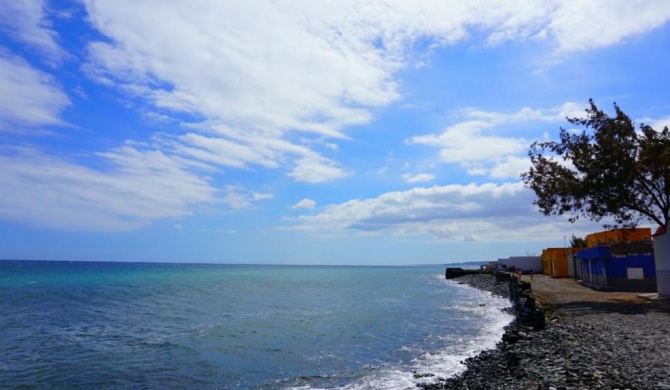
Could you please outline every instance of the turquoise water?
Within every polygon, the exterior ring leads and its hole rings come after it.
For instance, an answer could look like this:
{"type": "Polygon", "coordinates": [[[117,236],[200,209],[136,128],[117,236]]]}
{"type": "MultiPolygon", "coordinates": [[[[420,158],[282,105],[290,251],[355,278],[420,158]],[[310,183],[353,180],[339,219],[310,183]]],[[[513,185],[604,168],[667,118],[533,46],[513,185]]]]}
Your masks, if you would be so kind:
{"type": "Polygon", "coordinates": [[[461,359],[494,346],[511,317],[501,311],[509,302],[444,279],[442,267],[334,267],[211,265],[125,263],[0,261],[0,383],[10,388],[259,389],[388,389],[414,387],[413,372],[429,372],[448,377],[462,370],[461,359]]]}

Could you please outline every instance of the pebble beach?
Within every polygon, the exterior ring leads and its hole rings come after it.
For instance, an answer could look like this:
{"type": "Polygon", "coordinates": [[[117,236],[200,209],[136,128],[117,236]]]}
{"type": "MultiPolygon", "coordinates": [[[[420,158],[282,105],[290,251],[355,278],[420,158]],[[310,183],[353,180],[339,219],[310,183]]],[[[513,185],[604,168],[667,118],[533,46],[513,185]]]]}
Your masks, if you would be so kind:
{"type": "MultiPolygon", "coordinates": [[[[546,327],[542,330],[537,330],[514,323],[510,324],[497,347],[465,361],[467,370],[456,378],[444,379],[422,387],[429,390],[454,389],[550,389],[559,390],[584,389],[670,389],[670,304],[666,301],[640,299],[633,293],[609,293],[597,292],[579,285],[574,280],[555,280],[539,275],[531,282],[533,294],[545,311],[546,327]]],[[[454,280],[505,297],[510,297],[509,283],[496,283],[496,278],[490,275],[469,275],[454,280]]]]}

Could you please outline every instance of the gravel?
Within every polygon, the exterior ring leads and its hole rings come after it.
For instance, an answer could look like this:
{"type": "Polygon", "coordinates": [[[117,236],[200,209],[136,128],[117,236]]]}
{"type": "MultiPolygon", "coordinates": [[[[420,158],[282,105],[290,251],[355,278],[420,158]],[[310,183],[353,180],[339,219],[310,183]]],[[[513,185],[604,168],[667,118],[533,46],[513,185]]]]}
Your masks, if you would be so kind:
{"type": "MultiPolygon", "coordinates": [[[[497,347],[465,361],[467,370],[459,376],[419,387],[429,390],[456,389],[552,389],[670,389],[670,305],[666,302],[643,305],[583,302],[571,302],[569,309],[555,308],[548,312],[546,328],[540,332],[528,327],[509,326],[497,347]]],[[[454,280],[509,298],[508,284],[495,284],[495,277],[488,275],[471,275],[454,280]]]]}

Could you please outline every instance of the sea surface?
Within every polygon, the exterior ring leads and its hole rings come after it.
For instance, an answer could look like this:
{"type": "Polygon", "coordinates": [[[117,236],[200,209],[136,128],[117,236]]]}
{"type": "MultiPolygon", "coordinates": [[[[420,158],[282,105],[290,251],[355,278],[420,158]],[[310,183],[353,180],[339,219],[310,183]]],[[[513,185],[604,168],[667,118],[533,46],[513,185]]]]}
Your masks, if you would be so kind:
{"type": "Polygon", "coordinates": [[[510,306],[508,301],[445,279],[443,266],[390,267],[277,266],[27,261],[0,261],[0,386],[4,388],[81,389],[407,389],[432,378],[414,379],[414,373],[432,373],[446,378],[463,370],[462,360],[496,344],[511,317],[500,309],[510,306]]]}

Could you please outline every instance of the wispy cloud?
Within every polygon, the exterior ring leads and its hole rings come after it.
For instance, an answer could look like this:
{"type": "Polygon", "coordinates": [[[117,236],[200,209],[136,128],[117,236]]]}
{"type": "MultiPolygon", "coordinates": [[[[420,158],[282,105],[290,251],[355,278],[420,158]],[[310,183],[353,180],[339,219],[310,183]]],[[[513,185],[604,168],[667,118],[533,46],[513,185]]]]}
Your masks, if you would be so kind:
{"type": "Polygon", "coordinates": [[[326,228],[330,233],[339,231],[390,232],[401,235],[431,235],[439,239],[458,240],[503,240],[507,239],[522,240],[543,238],[558,234],[555,221],[551,221],[541,215],[532,204],[533,194],[520,183],[507,183],[499,185],[490,184],[480,185],[458,185],[436,186],[428,188],[415,188],[407,191],[389,192],[374,198],[355,200],[326,206],[323,211],[315,215],[301,216],[292,219],[295,223],[294,228],[317,233],[326,228]]]}
{"type": "Polygon", "coordinates": [[[310,210],[314,209],[316,205],[316,201],[306,198],[304,198],[294,205],[290,207],[291,209],[298,210],[310,210]]]}
{"type": "Polygon", "coordinates": [[[261,193],[253,191],[241,185],[226,185],[224,189],[226,194],[222,198],[223,203],[226,203],[231,209],[245,209],[253,207],[255,202],[274,198],[274,195],[269,193],[261,193]]]}
{"type": "Polygon", "coordinates": [[[11,1],[5,1],[0,8],[0,30],[22,43],[26,44],[40,51],[52,62],[57,62],[68,56],[58,43],[59,35],[53,28],[47,13],[47,3],[43,0],[13,0],[11,1]]]}
{"type": "Polygon", "coordinates": [[[309,156],[302,158],[296,162],[296,166],[288,175],[294,178],[298,181],[313,183],[318,183],[333,180],[348,176],[349,174],[339,166],[339,164],[331,160],[322,157],[314,154],[309,156]]]}
{"type": "Polygon", "coordinates": [[[4,148],[0,156],[0,180],[3,184],[0,188],[0,218],[52,228],[71,230],[123,230],[141,227],[159,219],[190,216],[199,205],[219,203],[217,192],[206,179],[189,171],[183,161],[154,150],[143,150],[126,146],[100,154],[107,169],[101,170],[92,169],[71,160],[47,155],[38,150],[30,148],[4,148]]]}
{"type": "Polygon", "coordinates": [[[554,38],[560,51],[583,51],[608,46],[619,42],[627,38],[645,33],[666,23],[670,17],[670,9],[663,0],[640,0],[634,1],[617,0],[608,2],[607,7],[596,1],[578,1],[560,2],[551,12],[547,30],[554,38]]]}
{"type": "Polygon", "coordinates": [[[252,199],[256,201],[257,200],[264,200],[273,199],[274,197],[274,195],[270,193],[265,193],[253,192],[252,190],[252,199]]]}
{"type": "MultiPolygon", "coordinates": [[[[90,43],[86,69],[89,75],[145,101],[148,111],[154,110],[176,117],[185,113],[203,120],[204,124],[233,129],[234,134],[211,133],[204,135],[187,134],[186,143],[201,142],[194,148],[184,148],[184,153],[235,167],[245,167],[250,163],[290,169],[289,176],[298,181],[317,183],[347,177],[347,168],[316,150],[290,152],[290,148],[305,148],[294,143],[290,134],[297,132],[315,137],[348,138],[345,132],[349,126],[370,123],[376,108],[386,106],[403,98],[396,76],[399,71],[422,61],[426,53],[417,53],[411,48],[418,40],[427,41],[428,50],[472,39],[471,30],[483,31],[489,45],[511,40],[543,40],[560,51],[581,50],[609,45],[659,26],[670,17],[666,7],[657,1],[615,2],[607,7],[607,17],[593,17],[603,7],[595,2],[517,1],[433,1],[417,3],[386,3],[374,1],[324,1],[315,8],[311,2],[292,2],[290,6],[267,1],[238,3],[199,1],[168,6],[157,0],[107,2],[86,0],[85,4],[93,27],[109,39],[90,43]],[[261,139],[285,142],[268,148],[261,139]],[[626,12],[632,8],[642,12],[626,12]],[[241,138],[242,133],[254,135],[241,138]]],[[[518,149],[521,139],[504,139],[482,135],[481,122],[491,123],[499,120],[546,119],[547,113],[526,110],[515,114],[517,118],[492,118],[483,112],[470,112],[472,122],[453,129],[440,140],[416,138],[417,143],[443,144],[466,133],[479,132],[482,143],[497,143],[507,150],[518,149]]],[[[445,150],[442,157],[447,160],[471,151],[470,147],[445,150]]]]}
{"type": "Polygon", "coordinates": [[[530,167],[530,161],[528,157],[523,157],[507,156],[505,159],[494,165],[488,173],[489,173],[492,178],[500,179],[519,178],[522,173],[527,171],[530,167]]]}
{"type": "Polygon", "coordinates": [[[521,158],[528,148],[531,141],[524,138],[497,135],[501,133],[500,127],[536,122],[556,122],[565,121],[565,117],[580,117],[584,115],[584,105],[577,104],[572,102],[566,102],[560,106],[547,109],[533,109],[525,107],[513,113],[507,113],[479,110],[472,108],[460,110],[457,114],[465,119],[446,128],[441,133],[415,136],[404,141],[409,145],[420,145],[433,146],[439,148],[439,155],[441,162],[460,165],[471,175],[488,175],[497,179],[518,178],[520,173],[528,168],[527,158],[521,158]]]}
{"type": "Polygon", "coordinates": [[[435,146],[440,148],[440,157],[443,162],[467,165],[480,161],[490,160],[521,152],[529,144],[525,139],[504,137],[483,134],[485,130],[493,128],[494,124],[477,121],[467,121],[448,127],[440,134],[433,134],[413,137],[407,140],[408,144],[435,146]]]}
{"type": "MultiPolygon", "coordinates": [[[[150,123],[171,124],[167,134],[141,128],[138,140],[148,146],[129,142],[96,152],[77,150],[79,160],[45,152],[35,147],[0,150],[0,218],[62,229],[126,229],[144,226],[158,219],[189,216],[207,204],[243,209],[274,196],[260,187],[260,193],[220,173],[235,170],[276,170],[298,182],[314,184],[345,178],[357,173],[341,159],[347,143],[384,108],[403,100],[403,85],[398,76],[403,70],[419,66],[438,48],[476,40],[475,44],[498,45],[508,41],[535,40],[559,55],[611,45],[667,23],[670,9],[663,1],[611,1],[606,8],[598,2],[567,2],[550,0],[386,2],[353,0],[322,1],[317,8],[311,1],[277,2],[270,1],[232,2],[199,0],[168,3],[158,0],[83,0],[88,27],[94,29],[96,40],[76,49],[87,57],[75,66],[117,98],[132,100],[134,109],[150,123]]],[[[44,0],[16,0],[0,6],[0,30],[25,53],[10,53],[9,45],[0,51],[0,131],[36,135],[67,124],[63,114],[73,104],[53,75],[66,73],[62,64],[72,60],[60,45],[52,10],[44,0]],[[44,62],[29,54],[34,51],[42,54],[44,62]]],[[[502,225],[483,216],[473,217],[475,210],[493,211],[495,199],[513,203],[524,196],[515,183],[506,185],[437,187],[381,195],[376,198],[328,206],[322,213],[301,219],[299,225],[307,230],[333,222],[342,229],[356,229],[367,232],[392,226],[395,232],[423,231],[439,236],[485,237],[502,225]],[[459,218],[464,220],[467,232],[458,232],[459,218]]],[[[497,131],[500,126],[531,121],[554,121],[578,114],[580,106],[570,103],[550,109],[523,108],[512,114],[468,108],[458,113],[460,121],[432,134],[408,136],[406,144],[436,147],[442,162],[461,165],[467,172],[499,179],[516,176],[525,164],[520,156],[531,140],[521,135],[508,136],[497,131]]],[[[405,174],[401,178],[412,183],[432,181],[431,174],[405,174]]]]}
{"type": "Polygon", "coordinates": [[[70,100],[53,78],[47,74],[34,68],[21,58],[10,54],[0,47],[0,85],[2,85],[2,92],[0,96],[0,131],[22,134],[36,134],[48,132],[45,126],[63,125],[67,124],[61,119],[61,112],[70,105],[70,100]]]}
{"type": "Polygon", "coordinates": [[[404,174],[400,177],[408,183],[428,182],[434,179],[434,175],[425,173],[420,173],[415,175],[409,174],[404,174]]]}
{"type": "Polygon", "coordinates": [[[535,121],[554,122],[559,121],[563,121],[568,117],[583,117],[587,107],[585,103],[565,102],[559,106],[546,109],[533,109],[529,107],[524,107],[513,113],[508,113],[480,110],[473,108],[466,108],[459,111],[459,114],[468,119],[474,121],[482,121],[491,125],[495,125],[507,123],[535,121]]]}
{"type": "Polygon", "coordinates": [[[635,121],[639,124],[644,124],[650,126],[657,131],[662,131],[666,127],[670,128],[670,115],[665,117],[659,118],[653,119],[655,118],[643,118],[635,121]]]}

